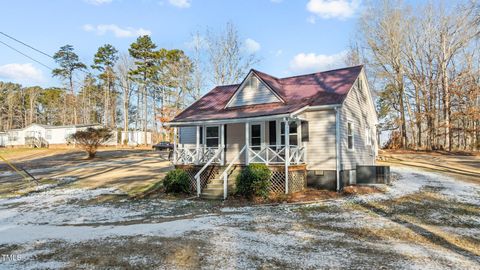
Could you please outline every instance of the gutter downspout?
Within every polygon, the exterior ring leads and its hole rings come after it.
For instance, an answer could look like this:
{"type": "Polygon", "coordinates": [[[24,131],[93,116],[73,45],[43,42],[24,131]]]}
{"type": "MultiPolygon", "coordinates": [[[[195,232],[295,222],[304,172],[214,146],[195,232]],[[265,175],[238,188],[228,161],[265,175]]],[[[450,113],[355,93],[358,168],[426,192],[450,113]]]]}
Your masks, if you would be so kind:
{"type": "Polygon", "coordinates": [[[336,158],[336,189],[338,193],[340,190],[340,173],[341,161],[340,140],[340,107],[335,107],[335,134],[335,138],[336,158]]]}

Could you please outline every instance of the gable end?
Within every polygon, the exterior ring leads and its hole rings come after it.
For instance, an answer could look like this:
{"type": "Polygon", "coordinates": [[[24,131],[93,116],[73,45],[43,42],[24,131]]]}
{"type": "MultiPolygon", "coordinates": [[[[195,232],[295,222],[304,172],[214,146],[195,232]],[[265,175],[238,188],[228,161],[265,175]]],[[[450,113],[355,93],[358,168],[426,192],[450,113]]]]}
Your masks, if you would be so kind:
{"type": "Polygon", "coordinates": [[[272,90],[270,86],[266,83],[252,71],[251,71],[244,80],[239,86],[235,93],[231,98],[225,107],[226,108],[260,104],[280,102],[284,103],[283,99],[274,91],[272,90]]]}

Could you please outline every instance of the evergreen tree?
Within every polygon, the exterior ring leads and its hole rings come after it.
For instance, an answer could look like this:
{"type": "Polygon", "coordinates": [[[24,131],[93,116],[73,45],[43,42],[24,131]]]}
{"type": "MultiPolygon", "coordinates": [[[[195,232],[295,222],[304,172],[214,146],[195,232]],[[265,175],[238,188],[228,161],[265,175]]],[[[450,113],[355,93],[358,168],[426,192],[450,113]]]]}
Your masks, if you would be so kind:
{"type": "Polygon", "coordinates": [[[99,77],[104,83],[105,88],[104,95],[104,116],[103,122],[105,126],[115,127],[115,118],[116,106],[114,88],[115,78],[115,74],[113,68],[115,64],[118,60],[118,53],[117,49],[113,46],[109,44],[106,44],[100,47],[94,57],[94,65],[92,65],[92,68],[100,71],[99,77]],[[111,121],[108,119],[111,118],[111,121]]]}
{"type": "MultiPolygon", "coordinates": [[[[60,68],[57,68],[52,71],[52,75],[55,77],[59,77],[64,80],[66,80],[69,84],[72,99],[71,106],[73,109],[73,121],[70,122],[77,125],[77,113],[73,80],[73,75],[76,70],[82,70],[87,68],[86,65],[79,61],[79,57],[74,51],[73,45],[66,45],[61,47],[59,51],[55,53],[53,57],[60,68]]],[[[67,114],[67,110],[68,102],[66,98],[64,104],[64,109],[63,124],[66,124],[67,120],[66,118],[67,114]]]]}

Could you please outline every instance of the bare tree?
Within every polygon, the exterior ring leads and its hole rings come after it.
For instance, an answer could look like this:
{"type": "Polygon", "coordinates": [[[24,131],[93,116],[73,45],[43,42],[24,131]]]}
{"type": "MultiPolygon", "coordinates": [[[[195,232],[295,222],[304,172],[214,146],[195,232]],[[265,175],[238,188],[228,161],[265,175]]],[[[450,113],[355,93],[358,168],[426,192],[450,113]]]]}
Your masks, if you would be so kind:
{"type": "Polygon", "coordinates": [[[259,62],[259,60],[254,53],[250,53],[245,50],[244,45],[239,36],[237,28],[231,23],[227,23],[225,29],[221,32],[215,33],[210,30],[207,31],[206,40],[209,70],[213,74],[212,82],[216,85],[224,85],[236,83],[245,76],[249,69],[259,62]]]}
{"type": "Polygon", "coordinates": [[[402,141],[401,146],[405,149],[408,145],[406,125],[404,75],[405,77],[405,69],[402,55],[403,49],[406,44],[406,14],[409,11],[401,8],[403,6],[401,1],[393,1],[385,0],[377,5],[372,6],[365,12],[360,20],[360,29],[362,33],[363,41],[368,48],[372,58],[372,66],[376,71],[379,76],[391,86],[393,86],[398,95],[391,96],[398,102],[399,106],[398,110],[400,115],[400,129],[402,141]]]}
{"type": "MultiPolygon", "coordinates": [[[[129,126],[129,116],[130,102],[133,91],[134,83],[130,78],[129,71],[134,68],[134,60],[127,54],[121,54],[117,63],[116,67],[117,75],[121,85],[123,101],[123,131],[128,135],[129,126]]],[[[128,143],[128,136],[127,135],[127,141],[122,141],[123,145],[128,143]]]]}

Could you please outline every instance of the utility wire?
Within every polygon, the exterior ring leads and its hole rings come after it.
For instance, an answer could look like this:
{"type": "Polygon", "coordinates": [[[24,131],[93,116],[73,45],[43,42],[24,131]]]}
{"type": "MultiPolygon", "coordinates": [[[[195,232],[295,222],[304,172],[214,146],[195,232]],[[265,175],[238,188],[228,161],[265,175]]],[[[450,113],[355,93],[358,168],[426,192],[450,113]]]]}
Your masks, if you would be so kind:
{"type": "Polygon", "coordinates": [[[5,33],[1,31],[0,30],[0,34],[5,36],[25,46],[35,51],[48,57],[53,59],[53,56],[50,55],[25,43],[5,33]]]}
{"type": "MultiPolygon", "coordinates": [[[[18,39],[9,35],[4,33],[5,32],[0,31],[0,34],[5,36],[33,50],[54,60],[55,60],[55,58],[49,54],[41,50],[36,48],[33,46],[21,41],[18,39]]],[[[0,44],[1,43],[20,54],[51,70],[53,70],[54,69],[45,64],[22,52],[7,44],[0,40],[0,44]]],[[[114,85],[121,88],[122,89],[126,89],[123,85],[118,83],[114,81],[113,84],[114,85]]],[[[86,75],[90,75],[91,73],[86,70],[81,69],[78,71],[80,71],[86,74],[86,75]]],[[[146,90],[144,94],[145,96],[152,98],[156,98],[149,94],[146,90]]],[[[74,82],[76,82],[80,85],[84,83],[82,82],[77,77],[77,82],[74,78],[74,82]]],[[[132,90],[130,91],[138,93],[139,92],[139,88],[137,88],[137,90],[132,90]]],[[[136,82],[143,85],[144,85],[144,83],[136,82]]]]}
{"type": "Polygon", "coordinates": [[[54,69],[48,66],[49,65],[44,64],[41,62],[26,54],[20,51],[6,43],[0,40],[0,43],[13,50],[20,54],[41,65],[51,70],[53,70],[54,69]]]}

